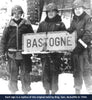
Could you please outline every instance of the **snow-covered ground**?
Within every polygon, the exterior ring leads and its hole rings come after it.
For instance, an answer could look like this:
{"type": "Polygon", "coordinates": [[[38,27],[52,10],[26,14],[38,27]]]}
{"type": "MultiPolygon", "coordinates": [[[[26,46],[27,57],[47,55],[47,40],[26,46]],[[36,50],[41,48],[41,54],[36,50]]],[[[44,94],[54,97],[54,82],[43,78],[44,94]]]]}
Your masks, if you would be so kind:
{"type": "MultiPolygon", "coordinates": [[[[75,91],[73,85],[74,87],[74,83],[72,74],[64,73],[62,74],[60,74],[59,77],[59,82],[58,86],[59,84],[59,89],[57,93],[55,94],[75,94],[75,91]]],[[[29,94],[45,94],[45,91],[42,85],[42,82],[34,82],[32,83],[31,84],[31,92],[30,90],[29,94]]],[[[10,94],[10,92],[8,88],[8,81],[6,81],[2,79],[0,79],[0,94],[10,94]]],[[[16,94],[23,94],[22,90],[21,89],[21,83],[19,80],[18,83],[19,91],[16,92],[16,94]]],[[[81,91],[81,94],[88,94],[86,90],[84,83],[81,91]]]]}

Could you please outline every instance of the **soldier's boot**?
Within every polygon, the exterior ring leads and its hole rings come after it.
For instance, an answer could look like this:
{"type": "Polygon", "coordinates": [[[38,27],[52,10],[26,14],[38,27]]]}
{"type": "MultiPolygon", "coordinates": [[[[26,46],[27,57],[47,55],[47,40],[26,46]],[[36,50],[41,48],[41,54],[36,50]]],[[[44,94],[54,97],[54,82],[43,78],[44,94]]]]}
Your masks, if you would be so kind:
{"type": "Polygon", "coordinates": [[[26,91],[23,93],[26,95],[29,93],[26,91]]]}
{"type": "Polygon", "coordinates": [[[32,87],[28,86],[23,90],[24,94],[26,94],[26,95],[30,92],[31,88],[32,87]]]}
{"type": "Polygon", "coordinates": [[[11,91],[11,94],[16,94],[16,92],[15,91],[11,91]]]}
{"type": "Polygon", "coordinates": [[[55,95],[55,92],[53,91],[50,92],[52,93],[50,94],[55,95]]]}
{"type": "Polygon", "coordinates": [[[50,91],[48,90],[46,90],[46,94],[50,94],[50,91]]]}
{"type": "Polygon", "coordinates": [[[75,94],[80,94],[80,89],[75,89],[75,94]]]}

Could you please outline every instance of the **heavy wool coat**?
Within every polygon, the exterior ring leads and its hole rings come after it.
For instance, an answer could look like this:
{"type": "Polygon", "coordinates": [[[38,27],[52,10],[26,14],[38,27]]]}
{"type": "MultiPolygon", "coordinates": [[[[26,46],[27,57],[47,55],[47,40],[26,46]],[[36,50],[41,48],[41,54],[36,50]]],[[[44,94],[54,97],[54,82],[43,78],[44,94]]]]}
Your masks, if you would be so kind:
{"type": "MultiPolygon", "coordinates": [[[[61,20],[61,17],[59,15],[55,15],[57,16],[52,19],[49,19],[48,16],[46,18],[44,22],[43,20],[42,24],[41,22],[38,28],[38,32],[37,30],[38,34],[40,32],[49,32],[54,31],[52,32],[57,31],[65,31],[66,29],[64,24],[61,20]]],[[[60,65],[60,57],[58,53],[52,53],[54,54],[50,54],[51,61],[52,59],[56,67],[56,70],[60,65]]],[[[47,56],[49,55],[45,56],[47,55],[41,57],[47,58],[47,59],[48,61],[48,57],[47,56]]]]}
{"type": "MultiPolygon", "coordinates": [[[[60,54],[58,53],[52,53],[48,54],[44,55],[46,54],[44,54],[40,56],[42,59],[43,73],[42,77],[43,85],[46,90],[53,90],[51,91],[56,92],[58,89],[58,75],[60,70],[59,70],[61,63],[60,54]]],[[[47,35],[47,33],[53,31],[51,32],[58,31],[64,31],[66,30],[65,26],[63,22],[61,22],[61,17],[59,15],[55,15],[57,16],[51,19],[48,18],[48,15],[45,20],[46,21],[42,21],[44,22],[40,23],[38,30],[38,32],[46,32],[47,35]]]]}
{"type": "Polygon", "coordinates": [[[21,21],[19,25],[16,24],[12,18],[9,23],[9,25],[8,23],[3,32],[3,35],[1,39],[1,44],[0,49],[2,54],[6,54],[4,53],[7,52],[9,48],[16,49],[23,49],[22,48],[22,35],[25,34],[29,33],[33,33],[33,30],[31,26],[30,22],[24,19],[21,19],[21,21]],[[18,33],[18,40],[17,37],[17,31],[18,33]],[[17,41],[18,43],[18,48],[17,47],[17,41]]]}

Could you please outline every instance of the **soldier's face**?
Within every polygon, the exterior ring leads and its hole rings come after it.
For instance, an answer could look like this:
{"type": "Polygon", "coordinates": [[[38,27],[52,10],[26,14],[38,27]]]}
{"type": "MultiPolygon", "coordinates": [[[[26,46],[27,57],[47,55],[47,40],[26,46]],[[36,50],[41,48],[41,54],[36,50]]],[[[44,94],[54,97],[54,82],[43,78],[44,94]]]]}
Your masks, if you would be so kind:
{"type": "Polygon", "coordinates": [[[16,12],[13,14],[13,18],[16,20],[19,20],[21,18],[22,14],[21,12],[16,12]]]}
{"type": "Polygon", "coordinates": [[[76,16],[80,16],[84,11],[83,7],[77,7],[79,8],[75,8],[74,11],[76,16]]]}
{"type": "Polygon", "coordinates": [[[50,19],[54,18],[57,14],[57,12],[53,10],[49,11],[48,12],[48,16],[50,19]]]}

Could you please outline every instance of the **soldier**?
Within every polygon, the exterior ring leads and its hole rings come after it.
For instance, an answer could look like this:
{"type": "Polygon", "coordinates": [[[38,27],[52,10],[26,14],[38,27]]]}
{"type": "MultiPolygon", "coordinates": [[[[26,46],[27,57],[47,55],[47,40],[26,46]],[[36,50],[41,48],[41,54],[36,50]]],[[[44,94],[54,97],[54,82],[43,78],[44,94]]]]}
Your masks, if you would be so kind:
{"type": "Polygon", "coordinates": [[[77,31],[77,39],[76,43],[77,45],[73,51],[72,54],[72,65],[74,68],[74,72],[73,74],[74,78],[74,82],[75,92],[76,94],[80,94],[80,91],[82,87],[83,81],[84,80],[87,90],[90,93],[92,93],[92,84],[91,67],[89,61],[89,54],[88,56],[90,49],[91,48],[89,48],[91,44],[92,34],[91,32],[92,28],[92,22],[89,15],[85,12],[85,9],[84,2],[80,0],[75,0],[73,3],[73,15],[74,13],[73,19],[71,23],[71,25],[69,29],[68,30],[71,34],[73,31],[77,31]]]}
{"type": "Polygon", "coordinates": [[[25,34],[29,33],[33,33],[33,30],[29,21],[28,21],[23,18],[22,19],[23,12],[24,14],[22,7],[18,5],[16,5],[12,8],[11,13],[12,18],[5,28],[3,32],[3,35],[1,39],[1,54],[3,58],[7,52],[8,57],[9,71],[10,76],[9,83],[9,89],[13,95],[14,94],[15,94],[17,90],[18,92],[18,86],[17,86],[19,71],[20,73],[21,80],[22,86],[22,91],[26,94],[31,90],[30,83],[31,82],[30,79],[30,72],[32,69],[32,65],[31,58],[30,60],[31,55],[22,55],[22,35],[25,34]]]}
{"type": "MultiPolygon", "coordinates": [[[[49,94],[51,89],[51,93],[54,94],[57,92],[58,88],[58,78],[60,63],[60,54],[58,53],[51,53],[49,54],[44,54],[41,56],[42,60],[41,58],[42,62],[43,72],[42,79],[44,89],[45,87],[46,93],[47,94],[49,94]]],[[[62,31],[66,30],[64,23],[61,21],[61,17],[58,15],[58,11],[57,6],[53,3],[51,3],[47,5],[46,10],[46,15],[47,15],[44,21],[43,22],[39,24],[38,32],[46,32],[46,34],[51,31],[62,31]]]]}

